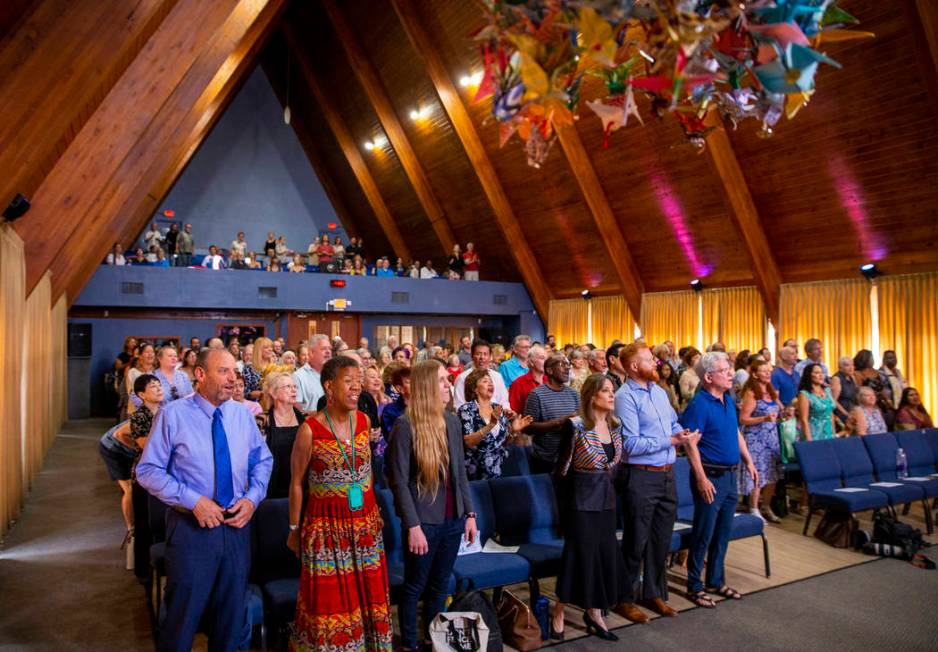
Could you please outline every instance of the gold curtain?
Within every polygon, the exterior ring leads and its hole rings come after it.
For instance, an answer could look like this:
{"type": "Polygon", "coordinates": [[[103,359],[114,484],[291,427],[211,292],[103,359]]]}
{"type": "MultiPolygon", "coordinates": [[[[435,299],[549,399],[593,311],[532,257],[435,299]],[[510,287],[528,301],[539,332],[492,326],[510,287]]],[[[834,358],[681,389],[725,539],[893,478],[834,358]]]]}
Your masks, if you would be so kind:
{"type": "Polygon", "coordinates": [[[592,342],[596,347],[607,348],[616,339],[626,342],[632,341],[634,334],[634,320],[622,295],[597,297],[591,299],[592,307],[592,342]]]}
{"type": "Polygon", "coordinates": [[[694,291],[646,293],[642,294],[640,326],[645,342],[651,346],[670,339],[678,348],[689,345],[697,346],[698,300],[694,291]]]}
{"type": "Polygon", "coordinates": [[[67,359],[67,321],[68,307],[67,296],[63,293],[52,308],[52,359],[51,363],[52,373],[52,397],[51,401],[52,411],[53,435],[57,432],[59,428],[67,419],[68,401],[67,403],[68,389],[67,380],[68,376],[67,359]]]}
{"type": "Polygon", "coordinates": [[[24,328],[23,316],[25,311],[25,263],[23,242],[13,230],[5,225],[0,225],[0,534],[5,533],[11,520],[18,516],[23,494],[20,408],[21,404],[21,377],[24,328]]]}
{"type": "Polygon", "coordinates": [[[548,323],[548,333],[555,336],[557,345],[561,347],[568,343],[579,344],[587,343],[588,337],[588,302],[579,297],[575,299],[555,300],[550,300],[548,323]]]}
{"type": "Polygon", "coordinates": [[[836,370],[838,358],[842,356],[854,356],[860,349],[871,349],[872,335],[872,320],[870,308],[870,283],[864,280],[837,280],[831,281],[782,285],[780,299],[780,320],[777,338],[779,345],[788,339],[795,339],[799,347],[799,356],[804,357],[803,347],[806,340],[812,338],[820,339],[823,344],[823,359],[832,373],[836,370]]]}
{"type": "Polygon", "coordinates": [[[755,286],[704,289],[701,294],[702,306],[702,326],[704,346],[720,340],[728,349],[757,351],[765,345],[766,321],[766,314],[762,297],[755,286]]]}
{"type": "Polygon", "coordinates": [[[885,277],[877,280],[880,350],[896,350],[899,367],[910,385],[918,390],[926,407],[933,420],[938,416],[938,273],[932,273],[885,277]]]}
{"type": "Polygon", "coordinates": [[[21,425],[22,429],[24,476],[26,486],[31,487],[35,476],[41,468],[43,459],[54,436],[57,424],[53,424],[52,357],[52,339],[51,273],[47,272],[27,298],[23,320],[25,329],[22,383],[23,390],[22,419],[21,425]]]}

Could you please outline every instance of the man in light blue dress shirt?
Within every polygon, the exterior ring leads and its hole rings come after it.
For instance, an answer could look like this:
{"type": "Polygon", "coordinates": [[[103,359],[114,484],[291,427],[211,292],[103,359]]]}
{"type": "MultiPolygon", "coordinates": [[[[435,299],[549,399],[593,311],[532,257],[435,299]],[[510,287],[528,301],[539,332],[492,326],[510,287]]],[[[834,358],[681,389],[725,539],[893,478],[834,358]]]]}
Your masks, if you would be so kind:
{"type": "Polygon", "coordinates": [[[297,388],[296,407],[302,411],[309,414],[317,412],[317,404],[324,394],[320,378],[321,371],[324,365],[332,356],[332,351],[329,336],[322,334],[316,334],[310,340],[308,346],[308,361],[292,375],[297,388]]]}
{"type": "Polygon", "coordinates": [[[619,359],[628,377],[615,395],[615,413],[622,423],[623,449],[623,462],[619,470],[619,484],[623,506],[624,528],[622,547],[629,586],[625,589],[626,600],[615,608],[617,612],[633,622],[646,622],[649,618],[637,607],[636,602],[663,616],[675,616],[677,612],[666,603],[668,597],[666,560],[677,512],[677,491],[672,466],[676,458],[675,447],[699,439],[699,433],[690,433],[683,429],[665,391],[657,383],[656,362],[649,348],[639,344],[628,344],[619,351],[619,359]]]}
{"type": "Polygon", "coordinates": [[[512,343],[512,357],[499,365],[499,371],[503,379],[506,388],[510,388],[511,384],[518,378],[528,372],[527,360],[531,345],[531,336],[522,334],[515,337],[512,343]]]}
{"type": "Polygon", "coordinates": [[[243,606],[251,560],[250,521],[258,504],[264,499],[272,468],[272,456],[248,409],[232,399],[235,379],[235,360],[226,350],[204,349],[199,354],[195,374],[199,384],[197,393],[169,404],[159,411],[137,469],[138,484],[171,508],[167,511],[166,548],[167,575],[165,620],[160,625],[157,650],[188,652],[203,614],[209,615],[209,650],[236,650],[244,618],[243,606]]]}

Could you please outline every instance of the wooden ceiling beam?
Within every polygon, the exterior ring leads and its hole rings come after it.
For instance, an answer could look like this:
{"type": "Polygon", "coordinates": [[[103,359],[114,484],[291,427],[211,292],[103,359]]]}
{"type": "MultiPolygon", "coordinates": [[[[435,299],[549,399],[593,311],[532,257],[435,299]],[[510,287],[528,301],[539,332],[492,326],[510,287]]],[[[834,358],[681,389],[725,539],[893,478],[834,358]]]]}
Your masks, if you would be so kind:
{"type": "Polygon", "coordinates": [[[625,299],[634,320],[638,320],[641,313],[641,299],[644,289],[642,281],[614,213],[580,137],[573,125],[558,128],[558,138],[572,173],[588,206],[609,257],[613,264],[625,299]]]}
{"type": "Polygon", "coordinates": [[[325,92],[295,30],[291,24],[284,22],[283,30],[289,48],[298,63],[304,81],[317,100],[329,126],[337,140],[380,225],[397,256],[407,260],[411,260],[411,254],[384,199],[359,150],[356,142],[328,93],[325,92]]]}
{"type": "Polygon", "coordinates": [[[342,10],[334,0],[323,0],[323,5],[342,45],[355,75],[364,89],[393,148],[396,153],[436,234],[442,245],[445,254],[449,254],[457,242],[443,210],[399,120],[386,90],[380,79],[378,72],[372,64],[360,43],[357,34],[346,18],[342,10]]]}
{"type": "Polygon", "coordinates": [[[507,249],[512,255],[542,320],[546,325],[550,301],[554,296],[545,281],[536,258],[524,236],[517,218],[468,112],[450,75],[412,0],[391,0],[396,12],[416,51],[423,59],[428,73],[442,104],[483,188],[504,237],[507,249]]]}
{"type": "Polygon", "coordinates": [[[782,278],[742,170],[718,112],[714,109],[709,112],[705,121],[707,126],[716,127],[708,134],[706,149],[722,184],[730,207],[730,214],[743,237],[749,257],[754,280],[763,298],[769,320],[777,327],[779,316],[779,297],[782,278]]]}
{"type": "MultiPolygon", "coordinates": [[[[198,31],[181,75],[153,112],[102,186],[68,242],[52,263],[54,297],[67,290],[71,301],[91,276],[117,235],[141,229],[221,112],[281,10],[286,6],[286,0],[239,0],[220,4],[223,11],[210,14],[196,31],[190,17],[183,27],[168,22],[183,17],[175,12],[158,32],[147,51],[155,65],[172,55],[161,49],[178,47],[181,32],[198,31]]],[[[106,116],[115,122],[138,108],[135,102],[117,107],[118,114],[106,116]]],[[[134,72],[151,73],[150,84],[159,85],[161,71],[144,66],[134,72]]],[[[179,8],[203,3],[180,3],[179,8]]]]}
{"type": "MultiPolygon", "coordinates": [[[[5,206],[18,192],[35,201],[37,190],[76,136],[173,7],[177,0],[138,0],[131,9],[124,0],[41,0],[0,45],[0,132],[0,205],[5,206]]],[[[27,239],[30,234],[18,222],[15,228],[27,239]]],[[[34,279],[40,277],[44,269],[34,273],[34,279]]]]}

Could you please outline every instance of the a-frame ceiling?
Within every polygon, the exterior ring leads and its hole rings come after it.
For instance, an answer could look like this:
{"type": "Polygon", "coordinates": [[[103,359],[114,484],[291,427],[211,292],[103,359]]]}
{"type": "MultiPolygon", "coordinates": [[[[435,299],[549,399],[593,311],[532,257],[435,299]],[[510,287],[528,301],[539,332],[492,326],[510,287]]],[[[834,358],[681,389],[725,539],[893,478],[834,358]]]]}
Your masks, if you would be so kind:
{"type": "MultiPolygon", "coordinates": [[[[841,2],[876,39],[827,45],[826,51],[845,68],[820,70],[815,98],[792,122],[781,122],[773,139],[761,140],[751,125],[711,135],[705,154],[682,147],[683,133],[674,119],[655,120],[640,98],[645,123],[616,132],[605,150],[600,122],[588,111],[561,137],[541,169],[530,168],[517,141],[499,149],[496,125],[455,81],[478,68],[478,51],[469,36],[483,21],[477,4],[460,0],[317,0],[286,2],[137,0],[131,13],[114,11],[116,2],[43,0],[16,3],[23,13],[0,44],[1,164],[17,173],[0,178],[0,201],[22,191],[33,199],[33,210],[15,225],[27,243],[30,287],[51,265],[56,291],[76,295],[114,239],[129,240],[142,228],[247,71],[260,62],[283,102],[289,93],[294,128],[347,230],[365,237],[371,255],[401,253],[441,260],[450,241],[474,241],[484,257],[486,278],[525,281],[543,315],[548,299],[575,296],[586,287],[598,294],[623,294],[635,313],[642,291],[681,289],[698,276],[711,286],[757,284],[772,315],[777,311],[778,283],[851,276],[860,263],[875,259],[886,274],[938,268],[938,134],[938,7],[930,0],[845,0],[841,2]],[[419,105],[432,108],[427,120],[414,122],[409,113],[419,105]],[[362,145],[380,136],[386,146],[370,152],[362,145]],[[59,49],[70,52],[65,69],[59,49]]],[[[584,101],[596,95],[595,79],[583,86],[584,101]]]]}

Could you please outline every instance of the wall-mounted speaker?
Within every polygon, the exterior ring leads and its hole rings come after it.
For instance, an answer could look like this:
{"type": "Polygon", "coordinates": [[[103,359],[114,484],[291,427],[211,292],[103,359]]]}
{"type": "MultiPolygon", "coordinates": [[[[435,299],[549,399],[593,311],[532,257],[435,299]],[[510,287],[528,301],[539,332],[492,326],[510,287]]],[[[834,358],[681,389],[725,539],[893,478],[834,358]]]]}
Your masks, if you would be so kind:
{"type": "Polygon", "coordinates": [[[21,217],[29,210],[31,205],[28,199],[23,195],[18,193],[3,212],[2,215],[7,221],[12,222],[21,217]]]}

